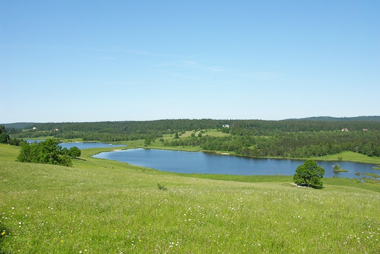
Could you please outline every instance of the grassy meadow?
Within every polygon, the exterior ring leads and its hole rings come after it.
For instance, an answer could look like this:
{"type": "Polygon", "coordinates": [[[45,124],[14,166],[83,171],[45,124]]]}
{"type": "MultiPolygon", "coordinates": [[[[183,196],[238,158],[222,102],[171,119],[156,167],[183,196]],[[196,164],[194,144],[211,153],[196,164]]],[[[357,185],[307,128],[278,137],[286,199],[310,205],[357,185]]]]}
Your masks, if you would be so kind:
{"type": "Polygon", "coordinates": [[[337,154],[331,155],[325,155],[325,156],[310,158],[315,160],[334,161],[341,161],[339,160],[345,161],[358,162],[363,163],[376,164],[380,164],[380,158],[378,157],[371,157],[361,154],[349,151],[345,151],[337,154]]]}
{"type": "Polygon", "coordinates": [[[71,167],[14,162],[20,148],[6,145],[0,145],[0,205],[1,221],[0,253],[306,253],[380,253],[380,191],[378,183],[362,183],[347,179],[325,179],[324,189],[299,188],[294,185],[290,176],[254,176],[190,175],[162,172],[118,162],[93,158],[92,154],[111,149],[92,149],[82,150],[82,157],[71,167]]]}

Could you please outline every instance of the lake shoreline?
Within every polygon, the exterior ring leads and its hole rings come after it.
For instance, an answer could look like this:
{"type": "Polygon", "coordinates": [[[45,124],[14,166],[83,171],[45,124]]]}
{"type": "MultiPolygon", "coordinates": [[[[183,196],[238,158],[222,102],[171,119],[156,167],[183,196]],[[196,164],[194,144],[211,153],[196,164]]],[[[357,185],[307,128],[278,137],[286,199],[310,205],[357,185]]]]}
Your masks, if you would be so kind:
{"type": "MultiPolygon", "coordinates": [[[[120,150],[135,149],[139,148],[146,149],[171,150],[176,151],[197,152],[201,152],[219,155],[228,156],[233,156],[246,158],[259,159],[266,159],[287,160],[304,161],[310,159],[315,161],[336,162],[353,162],[357,163],[370,164],[375,166],[380,165],[380,157],[370,157],[357,153],[347,151],[338,154],[326,155],[322,157],[299,158],[283,157],[276,157],[272,156],[266,157],[252,157],[248,156],[238,155],[233,152],[225,151],[218,151],[204,150],[199,147],[170,147],[154,145],[145,146],[141,144],[143,143],[137,144],[132,141],[126,141],[124,142],[114,142],[112,146],[116,147],[120,150]]],[[[81,143],[90,144],[92,143],[101,144],[104,142],[96,141],[90,141],[66,140],[62,139],[60,143],[69,143],[76,144],[81,143]]],[[[39,141],[36,139],[30,139],[34,141],[39,141]]],[[[105,143],[104,144],[110,145],[112,144],[105,143]]],[[[92,149],[90,148],[83,148],[86,149],[92,149]]]]}
{"type": "MultiPolygon", "coordinates": [[[[179,151],[194,152],[201,152],[219,155],[229,156],[233,156],[246,158],[259,159],[269,159],[284,160],[288,160],[305,161],[310,159],[315,161],[338,162],[351,162],[367,164],[376,165],[380,164],[380,156],[379,158],[371,157],[375,159],[374,161],[370,161],[363,159],[344,159],[344,156],[341,160],[337,158],[339,158],[341,154],[326,155],[330,157],[335,156],[337,157],[335,158],[328,158],[318,157],[302,158],[280,157],[254,157],[239,155],[233,153],[222,151],[201,150],[197,150],[195,151],[190,149],[186,149],[186,147],[183,147],[179,149],[177,149],[174,147],[168,147],[168,148],[160,146],[151,146],[147,147],[133,147],[136,148],[148,149],[167,150],[179,151]]],[[[357,154],[359,156],[365,156],[367,155],[357,154]]],[[[126,148],[129,149],[134,149],[132,148],[126,148]]]]}
{"type": "MultiPolygon", "coordinates": [[[[106,149],[96,150],[97,154],[92,156],[95,158],[112,160],[142,167],[155,169],[162,171],[180,173],[217,174],[240,175],[293,175],[296,168],[303,163],[304,159],[264,158],[254,158],[239,156],[232,156],[215,153],[202,152],[198,153],[174,150],[147,148],[136,148],[114,151],[106,149]]],[[[333,167],[338,163],[335,161],[320,161],[317,163],[325,169],[325,177],[340,177],[357,178],[356,173],[375,173],[372,168],[373,164],[345,161],[338,161],[343,167],[350,171],[341,173],[333,172],[333,167]]]]}

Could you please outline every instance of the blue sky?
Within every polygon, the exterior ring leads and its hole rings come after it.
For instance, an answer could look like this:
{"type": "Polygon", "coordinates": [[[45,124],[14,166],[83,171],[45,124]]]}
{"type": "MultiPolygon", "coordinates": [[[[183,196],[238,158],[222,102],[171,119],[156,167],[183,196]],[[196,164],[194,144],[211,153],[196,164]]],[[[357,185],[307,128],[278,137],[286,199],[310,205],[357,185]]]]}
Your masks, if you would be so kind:
{"type": "Polygon", "coordinates": [[[208,118],[217,119],[256,119],[275,120],[316,116],[348,117],[380,114],[380,1],[223,1],[164,1],[14,1],[0,1],[0,86],[1,92],[0,123],[25,122],[70,122],[208,118]]]}

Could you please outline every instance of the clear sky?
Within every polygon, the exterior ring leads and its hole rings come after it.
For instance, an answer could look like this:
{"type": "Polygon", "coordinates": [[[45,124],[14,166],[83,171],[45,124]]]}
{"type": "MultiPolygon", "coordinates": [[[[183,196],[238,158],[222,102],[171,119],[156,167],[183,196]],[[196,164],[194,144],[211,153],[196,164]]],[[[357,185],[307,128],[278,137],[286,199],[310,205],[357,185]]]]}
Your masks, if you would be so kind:
{"type": "Polygon", "coordinates": [[[337,1],[331,0],[292,1],[250,0],[232,1],[220,0],[216,1],[202,0],[118,1],[74,0],[57,1],[1,0],[0,8],[0,123],[27,122],[71,122],[209,118],[216,119],[256,119],[275,120],[316,116],[350,117],[355,116],[380,115],[380,0],[337,1]]]}

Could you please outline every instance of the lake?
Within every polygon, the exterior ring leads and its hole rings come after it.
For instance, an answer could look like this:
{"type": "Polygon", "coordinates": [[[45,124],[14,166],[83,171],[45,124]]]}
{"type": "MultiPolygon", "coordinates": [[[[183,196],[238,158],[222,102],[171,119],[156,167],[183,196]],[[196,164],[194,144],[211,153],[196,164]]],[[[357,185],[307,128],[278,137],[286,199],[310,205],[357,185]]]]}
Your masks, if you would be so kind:
{"type": "Polygon", "coordinates": [[[59,143],[59,146],[63,147],[61,148],[65,148],[69,149],[74,146],[80,149],[99,148],[119,147],[124,147],[127,145],[114,145],[105,143],[91,142],[76,142],[72,143],[59,143]]]}
{"type": "MultiPolygon", "coordinates": [[[[199,152],[192,152],[146,149],[131,149],[109,152],[102,152],[92,157],[114,160],[131,164],[164,171],[183,173],[218,174],[245,175],[294,175],[296,168],[305,161],[291,160],[267,159],[258,159],[221,155],[199,152]]],[[[380,170],[374,170],[372,167],[377,165],[349,162],[332,162],[318,161],[317,163],[325,169],[325,177],[331,177],[335,176],[339,177],[356,178],[355,172],[366,173],[373,173],[380,174],[380,170]],[[344,169],[350,172],[341,172],[337,173],[333,172],[333,165],[338,164],[344,169]]]]}
{"type": "MultiPolygon", "coordinates": [[[[124,147],[127,145],[113,145],[108,143],[92,142],[74,142],[70,143],[59,143],[59,146],[63,147],[61,148],[65,148],[69,149],[74,146],[80,149],[99,148],[118,147],[124,147]]],[[[29,143],[37,142],[38,143],[46,140],[25,140],[29,143]]]]}

